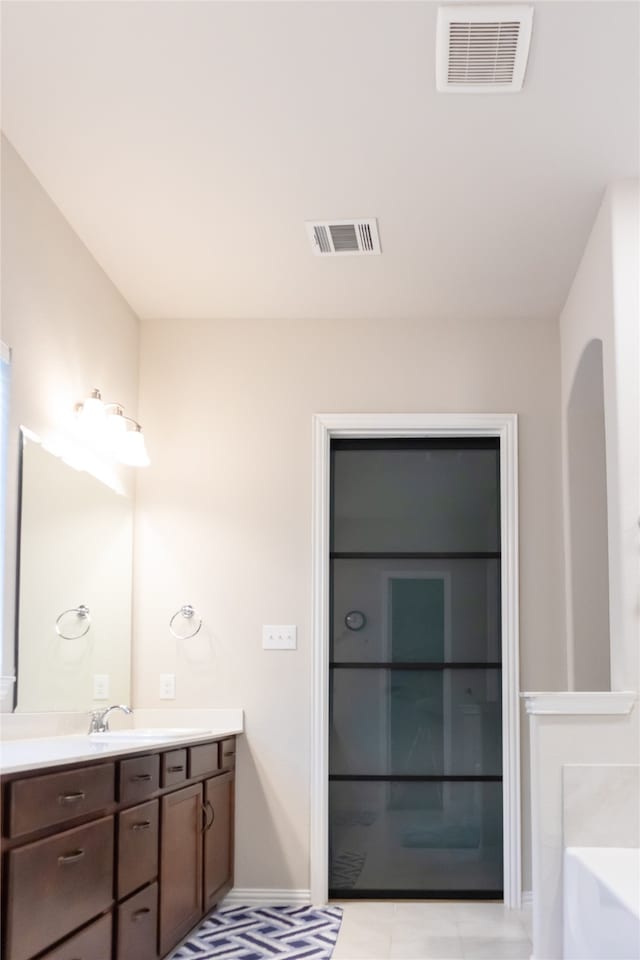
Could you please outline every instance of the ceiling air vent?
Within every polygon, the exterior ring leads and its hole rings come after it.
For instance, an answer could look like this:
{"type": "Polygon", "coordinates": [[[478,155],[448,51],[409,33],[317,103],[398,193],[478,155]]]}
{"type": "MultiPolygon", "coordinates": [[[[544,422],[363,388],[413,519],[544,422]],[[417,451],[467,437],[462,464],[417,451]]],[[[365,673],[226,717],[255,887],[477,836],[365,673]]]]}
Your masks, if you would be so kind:
{"type": "Polygon", "coordinates": [[[494,93],[519,91],[522,87],[526,68],[532,30],[533,8],[529,6],[500,4],[488,6],[448,6],[438,8],[436,59],[436,86],[438,91],[452,93],[494,93]]]}
{"type": "Polygon", "coordinates": [[[381,252],[376,218],[370,219],[321,221],[306,221],[305,224],[313,251],[316,255],[325,256],[377,254],[381,252]]]}

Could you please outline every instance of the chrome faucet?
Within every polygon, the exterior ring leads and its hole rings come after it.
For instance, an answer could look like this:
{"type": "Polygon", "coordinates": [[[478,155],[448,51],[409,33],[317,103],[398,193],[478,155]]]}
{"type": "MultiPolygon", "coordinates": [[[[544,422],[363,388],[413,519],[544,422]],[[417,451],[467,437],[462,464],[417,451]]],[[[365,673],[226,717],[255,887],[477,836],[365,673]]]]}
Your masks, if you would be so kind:
{"type": "Polygon", "coordinates": [[[95,710],[90,712],[90,725],[88,734],[109,732],[108,715],[115,710],[120,710],[128,715],[133,713],[132,709],[125,705],[119,705],[115,704],[103,710],[95,710]]]}

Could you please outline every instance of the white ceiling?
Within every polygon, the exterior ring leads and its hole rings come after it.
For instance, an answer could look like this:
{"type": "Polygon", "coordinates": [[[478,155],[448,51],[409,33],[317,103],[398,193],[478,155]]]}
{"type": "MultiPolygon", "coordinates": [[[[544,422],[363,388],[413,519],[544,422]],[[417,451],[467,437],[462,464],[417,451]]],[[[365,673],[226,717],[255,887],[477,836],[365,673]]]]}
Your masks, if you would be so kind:
{"type": "Polygon", "coordinates": [[[10,140],[134,309],[145,318],[550,318],[558,316],[607,182],[638,175],[639,109],[639,4],[635,2],[535,2],[532,48],[523,93],[497,96],[436,94],[434,79],[436,2],[8,2],[2,2],[2,125],[10,140]],[[303,220],[378,216],[383,255],[322,259],[311,255],[303,220]]]}

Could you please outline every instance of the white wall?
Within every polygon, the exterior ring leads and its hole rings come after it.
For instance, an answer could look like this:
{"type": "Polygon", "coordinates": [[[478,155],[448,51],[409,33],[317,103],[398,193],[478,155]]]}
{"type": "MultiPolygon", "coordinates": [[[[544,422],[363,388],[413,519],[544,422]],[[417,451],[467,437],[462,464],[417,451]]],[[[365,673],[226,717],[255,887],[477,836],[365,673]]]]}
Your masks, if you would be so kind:
{"type": "MultiPolygon", "coordinates": [[[[563,688],[566,684],[561,543],[559,424],[559,349],[557,325],[532,323],[304,322],[157,322],[142,323],[141,411],[153,465],[139,474],[136,528],[134,698],[137,706],[157,707],[159,673],[177,673],[177,706],[244,706],[247,736],[241,738],[238,769],[237,886],[307,889],[309,885],[309,799],[312,414],[317,412],[416,411],[517,412],[520,416],[521,671],[523,688],[563,688]],[[206,623],[196,640],[177,643],[168,632],[168,618],[185,602],[194,603],[206,623]],[[262,652],[261,624],[297,623],[299,649],[295,652],[262,652]]],[[[524,846],[527,861],[528,826],[524,846]]]]}
{"type": "MultiPolygon", "coordinates": [[[[606,477],[607,487],[611,684],[613,689],[640,689],[640,662],[639,658],[640,610],[637,593],[640,570],[640,529],[639,390],[640,349],[638,318],[640,314],[638,266],[640,262],[639,181],[624,181],[610,186],[604,198],[561,317],[561,392],[563,435],[564,517],[568,625],[571,652],[579,650],[579,638],[573,637],[572,582],[573,567],[589,561],[585,556],[571,556],[570,503],[567,421],[569,398],[584,349],[593,338],[602,340],[606,445],[606,477]]],[[[575,673],[572,655],[570,665],[570,685],[575,673]]],[[[584,471],[584,483],[591,483],[590,472],[584,471]]]]}
{"type": "MultiPolygon", "coordinates": [[[[0,336],[12,349],[12,378],[9,437],[6,548],[5,611],[2,647],[4,654],[2,673],[12,672],[14,624],[13,619],[15,580],[19,425],[24,425],[55,447],[68,440],[73,418],[73,406],[97,386],[106,398],[119,400],[135,417],[138,381],[138,319],[9,143],[2,138],[2,328],[0,336]]],[[[132,494],[133,470],[120,471],[122,485],[132,494]]]]}

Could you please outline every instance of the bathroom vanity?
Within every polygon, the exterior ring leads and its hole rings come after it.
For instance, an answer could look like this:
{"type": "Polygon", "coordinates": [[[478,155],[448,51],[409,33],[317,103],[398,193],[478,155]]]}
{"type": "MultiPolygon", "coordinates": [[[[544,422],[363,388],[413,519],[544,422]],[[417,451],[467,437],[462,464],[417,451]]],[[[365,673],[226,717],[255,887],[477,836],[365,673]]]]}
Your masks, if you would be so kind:
{"type": "Polygon", "coordinates": [[[2,958],[11,960],[153,960],[166,956],[228,892],[233,883],[235,737],[215,733],[180,739],[98,743],[90,737],[67,737],[44,740],[23,741],[23,752],[13,743],[17,763],[4,751],[2,780],[2,958]]]}

